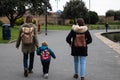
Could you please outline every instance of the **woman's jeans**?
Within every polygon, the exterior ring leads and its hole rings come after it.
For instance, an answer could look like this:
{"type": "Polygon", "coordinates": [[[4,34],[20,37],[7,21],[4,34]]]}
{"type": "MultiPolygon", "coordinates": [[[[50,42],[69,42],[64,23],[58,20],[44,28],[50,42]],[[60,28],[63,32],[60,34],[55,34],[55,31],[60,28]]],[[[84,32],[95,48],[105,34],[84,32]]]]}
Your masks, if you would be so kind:
{"type": "Polygon", "coordinates": [[[86,57],[84,56],[74,56],[74,66],[75,74],[78,74],[79,72],[78,70],[80,70],[80,76],[83,77],[85,77],[86,69],[86,57]],[[78,69],[78,68],[79,68],[80,69],[78,69]]]}
{"type": "Polygon", "coordinates": [[[23,56],[23,61],[24,69],[28,69],[29,71],[33,69],[34,57],[34,52],[30,53],[26,53],[28,54],[24,53],[23,56]],[[29,68],[28,65],[28,59],[29,61],[29,68]],[[29,56],[29,60],[28,58],[29,56]]]}

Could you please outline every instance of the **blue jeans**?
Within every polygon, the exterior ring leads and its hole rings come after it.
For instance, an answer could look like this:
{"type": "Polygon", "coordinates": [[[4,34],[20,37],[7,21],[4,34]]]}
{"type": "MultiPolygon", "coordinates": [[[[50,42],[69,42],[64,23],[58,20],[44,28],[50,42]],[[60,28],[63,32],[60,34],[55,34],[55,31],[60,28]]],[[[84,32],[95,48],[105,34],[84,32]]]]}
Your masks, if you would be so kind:
{"type": "Polygon", "coordinates": [[[27,53],[24,53],[23,56],[23,61],[24,69],[27,69],[32,70],[33,69],[34,57],[34,52],[30,53],[31,54],[27,53]],[[28,59],[29,61],[29,68],[28,65],[28,59]],[[29,55],[29,60],[28,58],[29,55]]]}
{"type": "Polygon", "coordinates": [[[83,77],[85,77],[86,69],[86,57],[84,56],[74,56],[74,66],[75,74],[78,74],[79,72],[78,70],[80,70],[80,76],[83,77]]]}

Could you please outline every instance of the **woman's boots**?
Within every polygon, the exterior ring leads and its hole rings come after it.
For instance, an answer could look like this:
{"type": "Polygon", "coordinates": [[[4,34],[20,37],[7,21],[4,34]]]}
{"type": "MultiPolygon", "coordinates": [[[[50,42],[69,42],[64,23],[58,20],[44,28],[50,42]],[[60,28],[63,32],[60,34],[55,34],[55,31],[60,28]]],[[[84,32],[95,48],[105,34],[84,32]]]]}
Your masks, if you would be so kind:
{"type": "Polygon", "coordinates": [[[81,77],[81,80],[85,80],[84,77],[81,77]]]}
{"type": "MultiPolygon", "coordinates": [[[[78,74],[74,74],[73,78],[77,79],[79,77],[78,74]]],[[[81,80],[85,80],[85,78],[83,77],[81,77],[81,80]]]]}

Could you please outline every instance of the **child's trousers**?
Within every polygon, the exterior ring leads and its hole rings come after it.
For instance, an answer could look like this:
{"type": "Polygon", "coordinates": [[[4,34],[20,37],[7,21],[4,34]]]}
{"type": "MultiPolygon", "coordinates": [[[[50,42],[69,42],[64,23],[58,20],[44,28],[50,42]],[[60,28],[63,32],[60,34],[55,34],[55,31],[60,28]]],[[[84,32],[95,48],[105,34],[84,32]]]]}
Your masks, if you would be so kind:
{"type": "Polygon", "coordinates": [[[43,74],[45,74],[49,72],[49,68],[50,62],[49,61],[47,62],[41,61],[43,68],[43,74]]]}

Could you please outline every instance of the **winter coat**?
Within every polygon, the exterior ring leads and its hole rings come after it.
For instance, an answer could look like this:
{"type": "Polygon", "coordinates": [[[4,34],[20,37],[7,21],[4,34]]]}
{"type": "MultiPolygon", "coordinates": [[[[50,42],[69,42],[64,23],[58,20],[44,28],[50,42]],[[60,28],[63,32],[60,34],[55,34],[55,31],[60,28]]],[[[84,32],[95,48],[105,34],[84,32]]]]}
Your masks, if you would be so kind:
{"type": "Polygon", "coordinates": [[[27,45],[20,42],[22,42],[21,39],[22,27],[27,24],[29,25],[33,23],[25,23],[26,24],[24,24],[20,27],[19,34],[18,38],[16,42],[16,48],[20,48],[19,47],[21,43],[21,48],[22,52],[26,54],[26,53],[30,53],[35,51],[38,47],[39,45],[37,37],[37,33],[36,26],[33,24],[34,30],[34,34],[33,43],[31,44],[27,44],[27,45]]]}
{"type": "Polygon", "coordinates": [[[92,38],[88,29],[87,26],[84,26],[74,25],[73,24],[72,29],[68,35],[67,35],[66,39],[67,43],[71,46],[71,55],[74,56],[88,56],[88,52],[87,54],[88,50],[87,44],[91,43],[92,42],[92,38]],[[85,34],[85,36],[86,46],[84,47],[75,47],[74,43],[76,35],[77,34],[85,34]]]}
{"type": "MultiPolygon", "coordinates": [[[[49,48],[47,47],[49,46],[43,46],[39,47],[36,51],[37,55],[39,56],[40,55],[41,56],[42,51],[46,50],[47,48],[50,54],[50,59],[46,61],[51,61],[51,55],[53,58],[57,58],[56,57],[53,51],[49,48]]],[[[41,61],[43,61],[42,58],[41,61]]]]}

